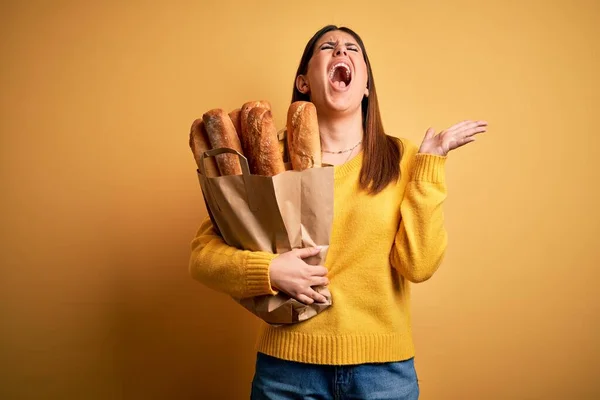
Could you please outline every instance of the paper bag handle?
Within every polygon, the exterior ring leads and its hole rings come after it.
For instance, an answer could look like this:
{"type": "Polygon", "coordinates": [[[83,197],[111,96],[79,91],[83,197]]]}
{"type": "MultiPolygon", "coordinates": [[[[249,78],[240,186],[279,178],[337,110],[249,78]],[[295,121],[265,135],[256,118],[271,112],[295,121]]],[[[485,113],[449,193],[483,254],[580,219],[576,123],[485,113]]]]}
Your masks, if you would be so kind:
{"type": "Polygon", "coordinates": [[[243,155],[234,149],[228,148],[222,147],[224,148],[219,148],[210,150],[203,152],[199,165],[199,170],[202,175],[206,176],[205,169],[205,159],[207,158],[216,156],[224,153],[228,153],[235,154],[238,156],[243,175],[250,175],[250,173],[247,158],[243,155]]]}
{"type": "MultiPolygon", "coordinates": [[[[251,186],[249,182],[250,176],[250,172],[247,159],[244,155],[233,149],[224,147],[206,151],[202,154],[198,170],[202,175],[206,176],[205,171],[205,159],[211,157],[217,156],[225,153],[229,153],[237,155],[239,159],[242,172],[242,176],[244,183],[247,203],[251,211],[256,211],[260,202],[256,198],[254,191],[250,190],[251,186]]],[[[211,192],[211,196],[214,202],[220,209],[211,192]]]]}

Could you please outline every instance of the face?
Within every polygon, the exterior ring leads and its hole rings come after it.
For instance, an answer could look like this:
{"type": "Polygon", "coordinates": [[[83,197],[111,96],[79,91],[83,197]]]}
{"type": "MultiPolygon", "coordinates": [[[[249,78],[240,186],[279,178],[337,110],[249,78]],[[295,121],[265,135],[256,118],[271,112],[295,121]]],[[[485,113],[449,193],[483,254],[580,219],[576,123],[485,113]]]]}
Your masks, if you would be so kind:
{"type": "Polygon", "coordinates": [[[300,92],[310,94],[310,98],[320,113],[348,113],[361,112],[361,102],[364,96],[368,94],[367,86],[368,78],[367,68],[361,48],[352,35],[342,31],[332,31],[323,35],[317,42],[311,59],[308,65],[307,75],[301,75],[297,77],[296,86],[300,92]]]}

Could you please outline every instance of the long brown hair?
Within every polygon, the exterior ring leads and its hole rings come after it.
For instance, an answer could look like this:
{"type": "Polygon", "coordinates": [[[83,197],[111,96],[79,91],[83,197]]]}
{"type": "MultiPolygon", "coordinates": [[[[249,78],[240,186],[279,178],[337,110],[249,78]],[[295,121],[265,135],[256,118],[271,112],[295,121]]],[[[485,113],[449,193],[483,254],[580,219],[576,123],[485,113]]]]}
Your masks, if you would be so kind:
{"type": "Polygon", "coordinates": [[[363,142],[364,154],[359,183],[361,189],[373,194],[380,192],[391,183],[397,181],[400,176],[400,161],[402,154],[402,145],[399,139],[385,134],[380,113],[374,79],[371,66],[362,40],[359,35],[349,28],[332,25],[328,25],[316,32],[306,45],[294,81],[294,86],[292,98],[292,102],[301,100],[310,102],[310,95],[301,93],[296,86],[296,78],[307,73],[309,61],[312,57],[317,41],[328,32],[337,30],[345,32],[353,36],[360,47],[367,67],[368,77],[367,87],[369,91],[369,96],[363,98],[361,106],[364,135],[363,142]]]}

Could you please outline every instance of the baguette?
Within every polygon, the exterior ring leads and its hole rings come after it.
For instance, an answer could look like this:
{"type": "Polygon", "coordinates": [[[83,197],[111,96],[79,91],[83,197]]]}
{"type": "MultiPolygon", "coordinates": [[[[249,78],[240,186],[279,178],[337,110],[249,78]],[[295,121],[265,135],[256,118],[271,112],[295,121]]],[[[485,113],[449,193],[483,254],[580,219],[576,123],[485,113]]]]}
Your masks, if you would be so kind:
{"type": "Polygon", "coordinates": [[[248,146],[249,150],[246,154],[249,161],[251,173],[256,175],[273,176],[285,171],[285,167],[282,155],[280,151],[276,127],[273,121],[271,111],[265,108],[259,107],[255,107],[250,110],[247,119],[247,132],[249,140],[248,146]]]}
{"type": "MultiPolygon", "coordinates": [[[[195,159],[198,168],[200,168],[203,153],[211,148],[210,144],[204,123],[202,119],[196,119],[191,126],[189,138],[189,144],[195,159]]],[[[214,157],[205,159],[205,173],[207,177],[215,177],[219,176],[219,173],[216,162],[214,157]]]]}
{"type": "Polygon", "coordinates": [[[248,116],[250,112],[253,108],[259,107],[264,109],[271,110],[271,106],[269,102],[263,100],[261,101],[252,101],[244,103],[241,108],[240,113],[240,125],[241,139],[240,139],[244,152],[247,153],[250,151],[249,145],[248,120],[248,116]]]}
{"type": "Polygon", "coordinates": [[[322,162],[320,136],[316,110],[315,106],[310,102],[302,101],[298,101],[291,104],[288,110],[287,119],[287,137],[289,156],[290,161],[294,170],[303,170],[315,167],[320,167],[322,162]]]}
{"type": "Polygon", "coordinates": [[[241,143],[242,139],[241,124],[241,120],[240,113],[241,115],[241,110],[242,109],[238,108],[229,113],[229,116],[233,123],[236,130],[236,132],[241,143]]]}
{"type": "MultiPolygon", "coordinates": [[[[208,138],[213,149],[225,147],[236,150],[243,154],[242,148],[233,123],[229,116],[221,109],[214,109],[207,112],[203,115],[203,120],[208,134],[208,138]]],[[[219,170],[222,176],[229,175],[240,175],[242,172],[238,156],[234,154],[221,154],[216,157],[219,170]]]]}

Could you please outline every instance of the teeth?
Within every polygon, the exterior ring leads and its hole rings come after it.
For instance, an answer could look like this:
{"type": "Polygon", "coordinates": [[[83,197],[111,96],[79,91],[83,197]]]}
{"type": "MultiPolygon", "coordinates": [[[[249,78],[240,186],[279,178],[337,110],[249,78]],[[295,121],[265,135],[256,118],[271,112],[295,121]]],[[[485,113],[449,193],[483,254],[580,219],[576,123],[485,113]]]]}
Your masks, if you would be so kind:
{"type": "Polygon", "coordinates": [[[334,64],[330,70],[329,77],[331,81],[333,79],[336,68],[341,67],[343,67],[345,70],[346,74],[346,78],[349,79],[351,75],[351,71],[349,66],[345,63],[342,62],[334,64]]]}

